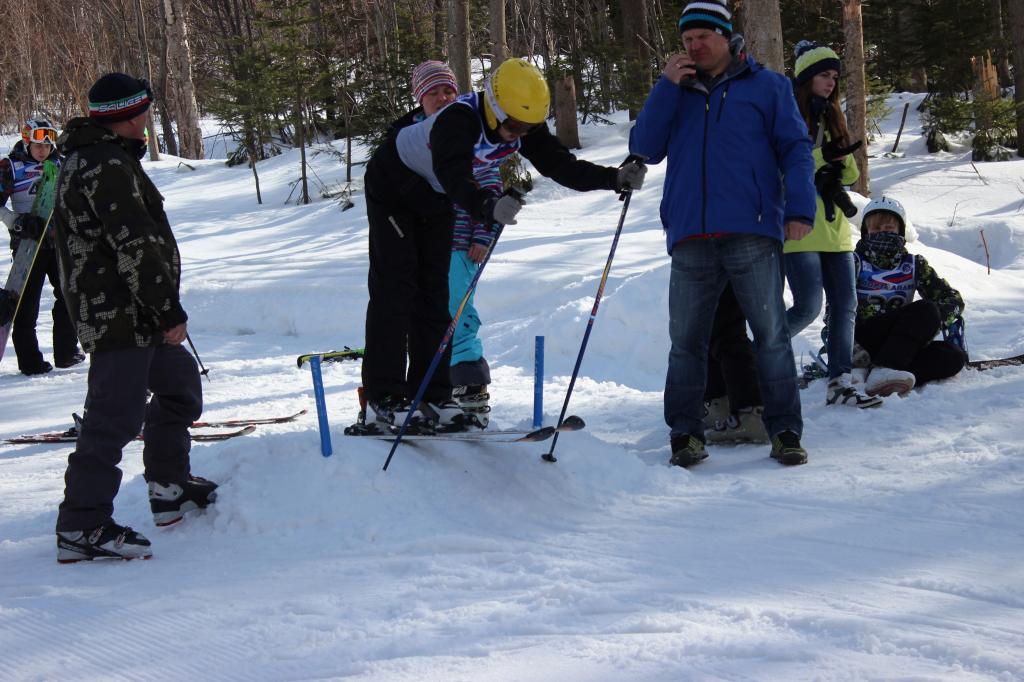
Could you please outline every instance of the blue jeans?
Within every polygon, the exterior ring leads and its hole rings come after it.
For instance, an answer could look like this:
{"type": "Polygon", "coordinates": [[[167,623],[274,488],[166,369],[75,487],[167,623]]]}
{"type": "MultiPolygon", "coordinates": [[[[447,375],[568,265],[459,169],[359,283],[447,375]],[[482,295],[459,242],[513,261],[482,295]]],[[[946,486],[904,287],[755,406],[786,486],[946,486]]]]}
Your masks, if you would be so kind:
{"type": "Polygon", "coordinates": [[[785,312],[790,333],[794,336],[811,324],[817,317],[821,310],[823,290],[828,303],[826,347],[829,379],[851,372],[856,310],[855,269],[853,252],[796,252],[785,255],[785,271],[794,300],[794,306],[785,312]]]}
{"type": "Polygon", "coordinates": [[[802,435],[802,418],[793,354],[786,322],[783,294],[782,245],[777,239],[756,235],[736,234],[719,238],[690,240],[674,245],[672,256],[669,301],[671,351],[669,357],[664,400],[665,419],[673,436],[685,434],[703,435],[702,416],[709,338],[716,306],[727,282],[731,282],[737,299],[752,330],[761,390],[764,401],[764,422],[771,437],[787,430],[802,435]]]}
{"type": "MultiPolygon", "coordinates": [[[[478,336],[481,320],[474,304],[475,290],[467,302],[460,317],[451,342],[451,366],[466,362],[478,361],[483,356],[483,346],[478,336]]],[[[453,318],[479,267],[477,263],[470,260],[466,251],[452,251],[451,256],[449,274],[449,311],[453,318]]]]}

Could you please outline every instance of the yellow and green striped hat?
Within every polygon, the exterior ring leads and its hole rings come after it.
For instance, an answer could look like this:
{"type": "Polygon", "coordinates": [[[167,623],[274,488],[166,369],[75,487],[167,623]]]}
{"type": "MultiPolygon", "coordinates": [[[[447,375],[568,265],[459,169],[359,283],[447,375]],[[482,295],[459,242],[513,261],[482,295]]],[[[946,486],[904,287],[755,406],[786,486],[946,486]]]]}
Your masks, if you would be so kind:
{"type": "Polygon", "coordinates": [[[841,74],[841,62],[836,52],[829,47],[810,41],[805,40],[796,44],[795,49],[796,59],[794,69],[794,79],[798,87],[811,80],[816,75],[828,70],[835,70],[841,74]]]}

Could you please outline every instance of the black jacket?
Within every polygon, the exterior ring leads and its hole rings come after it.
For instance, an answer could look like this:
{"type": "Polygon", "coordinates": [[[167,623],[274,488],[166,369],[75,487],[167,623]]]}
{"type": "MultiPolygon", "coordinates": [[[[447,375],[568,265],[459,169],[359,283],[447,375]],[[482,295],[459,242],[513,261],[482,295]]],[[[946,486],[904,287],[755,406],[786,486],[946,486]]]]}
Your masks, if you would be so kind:
{"type": "Polygon", "coordinates": [[[70,120],[58,143],[67,157],[59,175],[53,221],[56,225],[62,288],[80,340],[86,352],[161,345],[164,331],[188,320],[179,300],[180,255],[163,207],[163,198],[142,168],[139,158],[145,143],[140,140],[125,139],[85,117],[70,120]]]}
{"type": "MultiPolygon", "coordinates": [[[[493,193],[479,188],[474,179],[473,166],[474,148],[480,138],[482,128],[490,141],[500,140],[497,131],[488,128],[483,115],[466,106],[450,105],[438,114],[430,135],[434,171],[446,194],[436,193],[426,181],[403,164],[395,146],[395,137],[402,127],[415,123],[415,111],[393,123],[383,144],[373,156],[367,170],[367,193],[373,198],[384,203],[416,204],[424,214],[449,209],[452,202],[464,208],[476,221],[488,222],[492,220],[493,193]]],[[[617,169],[578,159],[549,131],[546,123],[542,123],[522,137],[519,152],[532,163],[541,174],[564,186],[580,191],[617,189],[617,169]]]]}

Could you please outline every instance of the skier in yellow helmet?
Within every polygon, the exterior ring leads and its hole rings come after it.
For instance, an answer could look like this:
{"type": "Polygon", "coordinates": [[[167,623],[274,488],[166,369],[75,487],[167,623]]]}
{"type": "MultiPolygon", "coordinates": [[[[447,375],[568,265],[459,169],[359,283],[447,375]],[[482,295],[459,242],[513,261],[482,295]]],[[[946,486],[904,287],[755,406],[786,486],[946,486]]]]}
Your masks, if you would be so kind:
{"type": "Polygon", "coordinates": [[[478,221],[511,225],[523,204],[514,197],[477,186],[473,170],[501,164],[509,155],[519,151],[541,174],[578,191],[640,189],[647,168],[633,161],[618,168],[601,166],[575,158],[550,132],[545,122],[550,108],[550,92],[541,72],[526,60],[512,59],[503,62],[487,79],[484,90],[468,93],[418,124],[393,127],[368,164],[365,179],[369,233],[369,293],[362,378],[368,404],[366,424],[401,425],[412,410],[414,422],[431,422],[446,428],[457,428],[465,418],[459,404],[452,399],[449,347],[429,383],[420,406],[410,404],[450,322],[448,284],[454,201],[478,221]]]}

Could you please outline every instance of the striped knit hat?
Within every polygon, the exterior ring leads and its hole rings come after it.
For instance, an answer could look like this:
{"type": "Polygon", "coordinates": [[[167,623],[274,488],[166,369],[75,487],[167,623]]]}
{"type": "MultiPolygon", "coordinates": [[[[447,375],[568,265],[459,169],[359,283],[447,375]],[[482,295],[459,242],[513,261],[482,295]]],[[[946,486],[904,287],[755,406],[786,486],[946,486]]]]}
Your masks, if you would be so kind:
{"type": "Polygon", "coordinates": [[[419,104],[423,96],[430,90],[439,85],[449,85],[457,94],[459,90],[455,75],[445,63],[434,60],[428,60],[415,67],[412,74],[412,90],[415,101],[419,104]]]}
{"type": "Polygon", "coordinates": [[[794,69],[794,80],[797,86],[801,86],[809,81],[816,75],[828,70],[834,70],[841,74],[841,63],[837,53],[830,48],[806,39],[797,43],[794,49],[796,57],[794,69]]]}
{"type": "Polygon", "coordinates": [[[690,29],[701,28],[712,30],[727,38],[731,37],[733,30],[731,20],[732,16],[724,0],[702,0],[688,3],[685,8],[678,22],[679,31],[682,32],[690,29]]]}
{"type": "Polygon", "coordinates": [[[137,79],[122,73],[109,73],[97,80],[88,92],[89,106],[89,117],[102,123],[126,121],[148,110],[154,97],[146,79],[137,79]]]}

